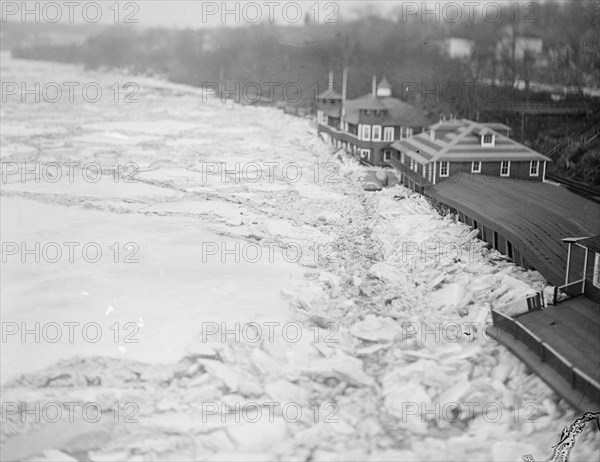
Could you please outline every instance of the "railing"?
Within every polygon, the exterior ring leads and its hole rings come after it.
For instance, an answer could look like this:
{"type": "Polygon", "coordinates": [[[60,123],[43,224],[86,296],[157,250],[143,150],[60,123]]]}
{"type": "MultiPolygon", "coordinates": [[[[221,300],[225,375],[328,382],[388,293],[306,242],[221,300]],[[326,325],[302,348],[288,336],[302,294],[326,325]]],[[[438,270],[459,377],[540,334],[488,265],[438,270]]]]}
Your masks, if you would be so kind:
{"type": "Polygon", "coordinates": [[[565,186],[570,191],[597,203],[600,203],[600,188],[583,183],[555,174],[556,173],[547,172],[545,176],[546,179],[559,183],[565,186]]]}
{"type": "Polygon", "coordinates": [[[553,305],[555,306],[564,301],[578,296],[583,294],[584,290],[583,289],[584,278],[580,280],[576,281],[560,286],[554,288],[553,301],[553,305]]]}
{"type": "Polygon", "coordinates": [[[412,183],[421,189],[420,193],[424,188],[431,185],[432,183],[418,173],[410,169],[409,165],[403,163],[396,157],[392,155],[389,162],[395,169],[399,171],[401,180],[404,184],[408,186],[407,183],[412,183]]]}
{"type": "Polygon", "coordinates": [[[482,109],[486,111],[513,112],[532,114],[574,114],[590,112],[594,109],[585,102],[572,102],[570,101],[558,103],[554,102],[527,102],[523,101],[506,104],[488,104],[483,106],[482,109]]]}
{"type": "Polygon", "coordinates": [[[558,144],[553,147],[553,148],[546,152],[546,155],[556,160],[557,154],[563,149],[569,145],[580,144],[584,146],[591,142],[600,135],[600,123],[598,123],[588,129],[584,132],[577,136],[570,137],[558,144]]]}
{"type": "Polygon", "coordinates": [[[517,342],[521,342],[543,362],[556,371],[557,374],[567,380],[572,388],[588,396],[592,401],[596,402],[600,401],[600,384],[575,366],[568,360],[540,338],[526,326],[521,322],[512,318],[507,315],[500,312],[496,309],[492,309],[492,317],[494,326],[512,335],[517,342]]]}
{"type": "Polygon", "coordinates": [[[496,308],[495,309],[502,314],[514,317],[533,311],[541,310],[542,308],[546,306],[545,300],[543,292],[539,292],[534,295],[527,297],[527,298],[514,301],[496,308]]]}
{"type": "Polygon", "coordinates": [[[597,137],[600,135],[600,123],[597,123],[585,132],[579,136],[578,141],[584,145],[585,145],[592,141],[597,137]]]}

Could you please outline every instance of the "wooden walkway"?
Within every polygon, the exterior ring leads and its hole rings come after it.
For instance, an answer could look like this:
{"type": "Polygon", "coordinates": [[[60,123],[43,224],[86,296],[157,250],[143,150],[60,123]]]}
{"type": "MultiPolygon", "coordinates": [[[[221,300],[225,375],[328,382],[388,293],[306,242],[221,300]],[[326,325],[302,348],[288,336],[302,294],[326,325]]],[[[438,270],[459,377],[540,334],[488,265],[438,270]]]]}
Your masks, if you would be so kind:
{"type": "Polygon", "coordinates": [[[513,248],[533,267],[537,270],[553,285],[560,285],[564,283],[567,255],[567,246],[560,241],[566,237],[586,237],[600,234],[600,205],[579,196],[562,187],[540,182],[466,174],[455,178],[450,178],[425,189],[424,194],[463,213],[496,232],[511,243],[513,248]]]}
{"type": "Polygon", "coordinates": [[[563,302],[556,306],[550,306],[545,309],[531,312],[518,317],[519,321],[526,323],[533,323],[537,335],[560,353],[575,366],[579,368],[596,381],[600,383],[600,305],[582,296],[563,302]]]}
{"type": "Polygon", "coordinates": [[[543,345],[519,333],[518,327],[507,319],[495,321],[494,325],[487,329],[488,334],[510,350],[525,363],[551,387],[580,412],[600,410],[600,305],[584,297],[580,296],[554,306],[520,315],[513,320],[525,326],[540,340],[543,345]],[[591,380],[586,380],[583,376],[574,374],[574,370],[578,370],[591,380]],[[559,352],[560,358],[553,354],[552,350],[559,352]]]}

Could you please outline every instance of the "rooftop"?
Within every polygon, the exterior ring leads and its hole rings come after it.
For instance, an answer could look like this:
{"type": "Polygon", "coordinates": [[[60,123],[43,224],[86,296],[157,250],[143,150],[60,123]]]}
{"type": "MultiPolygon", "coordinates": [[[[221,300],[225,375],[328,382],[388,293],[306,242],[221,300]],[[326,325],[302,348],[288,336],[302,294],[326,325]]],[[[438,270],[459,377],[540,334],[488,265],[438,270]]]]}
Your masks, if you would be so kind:
{"type": "Polygon", "coordinates": [[[486,160],[487,161],[529,161],[533,160],[546,161],[551,161],[551,159],[494,130],[492,124],[482,124],[466,119],[455,119],[450,121],[440,122],[430,126],[427,131],[404,140],[395,142],[392,146],[399,151],[406,152],[419,163],[424,163],[440,161],[467,162],[486,160]],[[491,146],[481,146],[479,135],[485,133],[495,134],[495,144],[491,146]]]}
{"type": "Polygon", "coordinates": [[[431,117],[427,112],[393,97],[374,97],[370,92],[358,98],[346,101],[346,111],[345,120],[350,123],[359,124],[359,110],[382,110],[388,112],[382,118],[381,123],[390,125],[415,126],[428,126],[431,122],[431,117]]]}
{"type": "Polygon", "coordinates": [[[378,85],[378,88],[383,88],[390,89],[391,91],[392,87],[391,84],[389,82],[385,76],[384,76],[378,85]]]}
{"type": "Polygon", "coordinates": [[[332,86],[330,86],[327,88],[317,96],[318,101],[319,100],[340,100],[341,102],[342,97],[339,93],[334,90],[332,86]]]}
{"type": "Polygon", "coordinates": [[[596,235],[598,236],[595,236],[584,239],[577,241],[577,244],[587,248],[592,251],[599,253],[600,253],[600,235],[596,235]]]}

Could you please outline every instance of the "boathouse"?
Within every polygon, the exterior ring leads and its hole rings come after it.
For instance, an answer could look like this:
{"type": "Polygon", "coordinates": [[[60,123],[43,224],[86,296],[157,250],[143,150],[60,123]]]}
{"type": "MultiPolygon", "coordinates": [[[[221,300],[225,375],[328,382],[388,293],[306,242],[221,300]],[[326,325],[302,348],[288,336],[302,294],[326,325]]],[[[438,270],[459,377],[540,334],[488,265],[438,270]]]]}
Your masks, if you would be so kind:
{"type": "Polygon", "coordinates": [[[521,144],[510,138],[510,127],[499,123],[479,123],[466,119],[455,119],[447,121],[441,121],[428,127],[425,131],[409,138],[392,143],[393,152],[390,163],[400,171],[402,183],[421,193],[425,188],[446,180],[455,181],[462,176],[483,176],[487,178],[506,178],[522,180],[541,181],[545,179],[546,164],[551,159],[521,144]]]}
{"type": "Polygon", "coordinates": [[[339,148],[344,148],[366,165],[391,166],[392,145],[395,141],[402,140],[419,133],[434,120],[430,114],[392,96],[392,87],[384,76],[378,85],[374,75],[372,85],[372,92],[354,99],[346,99],[346,71],[344,76],[341,95],[334,90],[331,73],[329,87],[317,97],[317,119],[319,136],[339,148]]]}

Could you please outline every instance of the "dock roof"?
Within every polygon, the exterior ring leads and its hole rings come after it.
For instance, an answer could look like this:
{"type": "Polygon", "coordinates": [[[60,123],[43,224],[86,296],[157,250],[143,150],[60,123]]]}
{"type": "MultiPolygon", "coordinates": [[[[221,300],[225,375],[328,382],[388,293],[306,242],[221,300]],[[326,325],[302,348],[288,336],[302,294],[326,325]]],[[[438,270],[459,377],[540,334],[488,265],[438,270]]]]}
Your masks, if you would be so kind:
{"type": "Polygon", "coordinates": [[[577,241],[577,244],[581,246],[585,247],[595,252],[600,253],[600,235],[596,235],[598,236],[595,236],[584,239],[577,241]]]}

